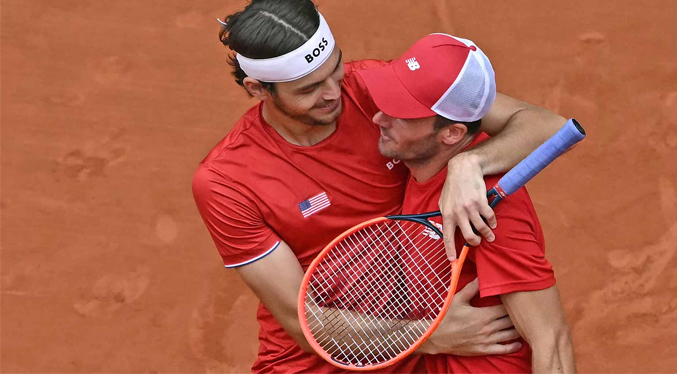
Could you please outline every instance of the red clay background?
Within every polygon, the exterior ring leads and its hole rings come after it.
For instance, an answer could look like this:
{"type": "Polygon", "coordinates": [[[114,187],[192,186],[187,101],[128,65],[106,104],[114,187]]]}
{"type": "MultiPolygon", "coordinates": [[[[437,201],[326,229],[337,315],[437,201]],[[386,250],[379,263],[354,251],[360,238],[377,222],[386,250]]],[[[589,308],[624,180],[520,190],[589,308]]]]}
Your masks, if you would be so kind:
{"type": "MultiPolygon", "coordinates": [[[[1,90],[2,108],[1,171],[1,372],[247,372],[256,353],[255,298],[232,271],[225,270],[196,211],[190,191],[191,177],[198,163],[247,108],[255,103],[233,82],[226,61],[227,50],[218,41],[216,19],[244,6],[244,1],[219,0],[187,1],[1,0],[1,90]]],[[[323,0],[318,2],[347,59],[396,57],[417,39],[431,32],[445,32],[473,39],[492,58],[500,91],[580,120],[589,133],[587,140],[529,184],[541,221],[573,331],[580,372],[677,372],[677,166],[677,1],[553,1],[527,0],[501,1],[323,0]]]]}

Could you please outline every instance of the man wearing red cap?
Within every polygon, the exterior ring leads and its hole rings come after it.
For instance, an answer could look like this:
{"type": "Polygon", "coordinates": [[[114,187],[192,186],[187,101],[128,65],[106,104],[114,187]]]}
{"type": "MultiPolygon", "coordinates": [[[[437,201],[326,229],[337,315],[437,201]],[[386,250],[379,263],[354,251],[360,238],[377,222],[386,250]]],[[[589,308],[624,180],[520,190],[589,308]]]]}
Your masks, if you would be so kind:
{"type": "MultiPolygon", "coordinates": [[[[232,60],[234,80],[261,102],[248,111],[202,161],[193,179],[193,192],[198,209],[226,266],[234,269],[261,300],[257,314],[260,346],[253,372],[335,372],[335,368],[314,354],[306,342],[297,318],[296,300],[304,270],[331,239],[353,225],[370,218],[400,212],[409,171],[398,159],[383,157],[375,146],[381,133],[371,118],[379,111],[356,72],[384,65],[381,61],[342,62],[341,54],[327,23],[310,0],[253,0],[245,9],[226,18],[220,36],[223,43],[237,54],[232,60]]],[[[472,244],[480,242],[470,228],[471,221],[488,241],[493,239],[489,226],[495,226],[494,214],[486,203],[482,174],[506,171],[562,127],[566,120],[550,112],[497,93],[495,103],[482,124],[482,130],[495,136],[490,141],[458,157],[449,165],[448,190],[441,202],[446,230],[452,232],[457,224],[472,244]]],[[[457,298],[447,314],[457,318],[441,326],[435,339],[445,342],[446,352],[469,355],[507,353],[520,349],[520,342],[501,344],[518,336],[506,314],[505,307],[472,308],[467,302],[477,291],[477,286],[470,283],[457,298]]],[[[392,370],[399,372],[420,372],[420,356],[413,356],[392,370]]],[[[410,61],[411,68],[416,69],[416,61],[410,61]]],[[[447,243],[452,254],[454,242],[447,243]]]]}
{"type": "MultiPolygon", "coordinates": [[[[444,34],[431,34],[417,42],[401,57],[382,67],[359,72],[380,111],[372,119],[380,127],[379,150],[386,157],[402,160],[411,172],[406,190],[402,214],[414,214],[437,210],[437,203],[444,184],[448,162],[465,149],[478,145],[487,138],[485,134],[477,135],[482,119],[489,111],[497,96],[494,72],[486,55],[471,41],[444,34]]],[[[484,241],[469,251],[458,285],[463,286],[478,278],[480,296],[472,299],[471,304],[478,307],[504,304],[525,345],[520,350],[507,355],[466,357],[451,355],[426,356],[427,372],[517,373],[534,372],[570,373],[576,370],[570,333],[564,314],[551,265],[546,259],[543,233],[526,188],[521,188],[495,208],[498,225],[495,230],[496,238],[493,242],[484,241]]],[[[438,346],[433,333],[432,340],[421,348],[421,352],[434,354],[447,351],[444,346],[438,346]]],[[[486,185],[494,186],[502,175],[484,177],[486,185]]],[[[457,248],[461,248],[465,240],[458,230],[454,237],[457,248]]],[[[435,222],[441,226],[441,219],[435,222]]]]}

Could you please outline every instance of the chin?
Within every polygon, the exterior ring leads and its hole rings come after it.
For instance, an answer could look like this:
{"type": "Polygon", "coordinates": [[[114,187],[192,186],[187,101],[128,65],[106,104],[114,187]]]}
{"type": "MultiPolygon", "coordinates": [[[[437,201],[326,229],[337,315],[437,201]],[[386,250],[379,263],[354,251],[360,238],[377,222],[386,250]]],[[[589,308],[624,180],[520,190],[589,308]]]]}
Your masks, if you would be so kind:
{"type": "Polygon", "coordinates": [[[337,110],[336,113],[332,113],[324,116],[318,117],[312,117],[315,124],[318,125],[329,125],[335,123],[341,114],[341,110],[337,110]]]}
{"type": "Polygon", "coordinates": [[[388,146],[386,142],[385,142],[381,139],[379,139],[378,146],[379,151],[381,155],[387,158],[399,159],[397,152],[389,147],[388,146]]]}
{"type": "Polygon", "coordinates": [[[332,123],[338,119],[338,118],[342,113],[343,109],[342,100],[339,99],[339,102],[337,106],[332,112],[319,114],[316,119],[318,121],[323,122],[332,123]]]}

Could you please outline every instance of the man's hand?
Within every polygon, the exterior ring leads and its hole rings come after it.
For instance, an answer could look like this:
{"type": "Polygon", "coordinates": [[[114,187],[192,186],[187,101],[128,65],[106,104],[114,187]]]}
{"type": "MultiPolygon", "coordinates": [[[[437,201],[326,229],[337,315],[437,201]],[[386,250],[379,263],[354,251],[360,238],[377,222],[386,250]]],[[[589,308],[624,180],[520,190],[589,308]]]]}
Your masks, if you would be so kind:
{"type": "Polygon", "coordinates": [[[479,245],[481,240],[480,236],[473,232],[471,223],[480,234],[491,243],[495,238],[491,229],[496,227],[496,217],[489,205],[486,195],[486,186],[484,182],[482,170],[476,156],[461,153],[449,160],[447,176],[439,202],[439,207],[442,214],[444,242],[448,257],[453,261],[456,257],[456,250],[454,240],[454,233],[458,225],[466,241],[473,246],[479,245]],[[482,216],[487,221],[483,221],[482,216]]]}
{"type": "Polygon", "coordinates": [[[520,337],[519,333],[515,330],[504,306],[500,305],[491,307],[477,308],[471,306],[469,302],[479,291],[477,278],[454,296],[453,300],[444,318],[436,330],[430,337],[419,349],[419,353],[430,354],[451,354],[463,356],[472,356],[502,354],[506,354],[518,351],[522,345],[518,342],[507,344],[500,344],[520,337]]]}

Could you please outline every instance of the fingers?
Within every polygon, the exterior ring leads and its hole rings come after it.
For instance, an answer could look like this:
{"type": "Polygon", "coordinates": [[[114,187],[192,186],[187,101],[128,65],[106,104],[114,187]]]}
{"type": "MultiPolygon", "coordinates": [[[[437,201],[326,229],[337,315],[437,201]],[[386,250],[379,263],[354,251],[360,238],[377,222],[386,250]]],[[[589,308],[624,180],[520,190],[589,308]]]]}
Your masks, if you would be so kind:
{"type": "Polygon", "coordinates": [[[513,323],[509,316],[507,316],[495,320],[491,322],[487,325],[488,330],[492,332],[500,331],[508,328],[512,328],[513,327],[513,323]]]}
{"type": "Polygon", "coordinates": [[[522,347],[522,343],[518,342],[507,344],[493,344],[482,348],[480,354],[478,351],[478,355],[499,355],[513,353],[519,351],[522,347]]]}
{"type": "Polygon", "coordinates": [[[488,337],[488,343],[498,343],[507,342],[519,338],[520,336],[516,329],[508,329],[499,331],[492,334],[488,337]]]}
{"type": "Polygon", "coordinates": [[[470,282],[460,291],[453,297],[452,303],[455,302],[469,303],[470,300],[478,294],[479,290],[478,279],[476,278],[470,282]]]}
{"type": "Polygon", "coordinates": [[[479,212],[491,229],[495,229],[497,226],[497,222],[495,214],[493,210],[488,203],[481,204],[479,208],[479,212]]]}
{"type": "Polygon", "coordinates": [[[472,246],[478,246],[481,241],[480,237],[473,232],[470,222],[467,219],[459,221],[458,225],[461,230],[463,236],[466,241],[472,246]]]}
{"type": "Polygon", "coordinates": [[[456,258],[456,251],[455,244],[454,235],[456,228],[456,223],[454,219],[450,218],[449,219],[443,218],[443,235],[445,248],[449,261],[454,261],[456,258]]]}
{"type": "Polygon", "coordinates": [[[487,225],[479,214],[479,213],[475,212],[471,217],[472,224],[479,233],[491,243],[494,239],[494,235],[489,226],[487,225]]]}
{"type": "Polygon", "coordinates": [[[480,213],[489,226],[493,229],[495,229],[498,224],[496,220],[496,215],[491,207],[488,202],[486,204],[482,204],[480,207],[480,213]]]}
{"type": "Polygon", "coordinates": [[[488,321],[492,321],[497,320],[506,316],[508,316],[508,312],[503,304],[494,306],[478,308],[488,321]]]}

